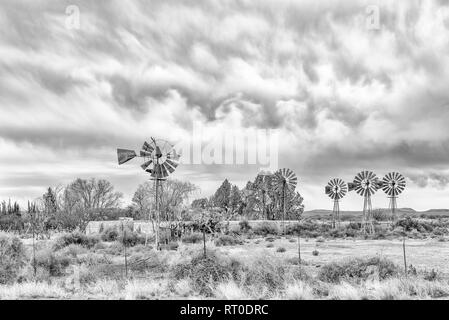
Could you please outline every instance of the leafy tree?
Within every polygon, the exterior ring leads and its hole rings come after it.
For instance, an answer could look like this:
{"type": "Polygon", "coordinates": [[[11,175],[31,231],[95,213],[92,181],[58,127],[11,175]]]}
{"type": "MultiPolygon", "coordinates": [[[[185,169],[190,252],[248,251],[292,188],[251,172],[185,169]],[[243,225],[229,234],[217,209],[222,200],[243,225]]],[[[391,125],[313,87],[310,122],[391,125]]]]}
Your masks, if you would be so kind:
{"type": "Polygon", "coordinates": [[[225,179],[221,186],[218,188],[213,197],[213,202],[215,206],[223,209],[227,212],[229,210],[231,201],[231,185],[227,179],[225,179]]]}
{"type": "Polygon", "coordinates": [[[206,209],[208,207],[209,203],[208,199],[206,198],[199,198],[201,199],[196,199],[192,201],[191,207],[195,209],[206,209]]]}
{"type": "Polygon", "coordinates": [[[233,186],[232,187],[230,197],[230,202],[231,214],[237,213],[240,214],[242,213],[242,197],[241,192],[237,186],[235,185],[233,186]]]}

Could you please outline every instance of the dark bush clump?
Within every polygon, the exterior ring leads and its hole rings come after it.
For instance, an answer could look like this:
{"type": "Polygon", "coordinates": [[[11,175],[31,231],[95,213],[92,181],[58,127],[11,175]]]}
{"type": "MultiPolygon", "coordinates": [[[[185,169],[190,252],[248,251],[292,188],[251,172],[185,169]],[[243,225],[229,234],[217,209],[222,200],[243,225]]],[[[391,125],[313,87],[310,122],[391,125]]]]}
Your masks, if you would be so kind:
{"type": "Polygon", "coordinates": [[[182,242],[185,243],[199,243],[203,241],[203,235],[200,233],[192,233],[192,234],[184,236],[182,239],[182,242]]]}
{"type": "Polygon", "coordinates": [[[404,228],[405,231],[412,231],[410,230],[415,229],[419,230],[420,226],[419,222],[417,220],[413,219],[410,217],[406,217],[406,218],[398,220],[395,225],[400,227],[404,228]]]}
{"type": "Polygon", "coordinates": [[[44,249],[36,252],[36,267],[42,268],[48,272],[50,276],[59,276],[63,275],[65,270],[70,264],[70,259],[64,255],[58,254],[54,252],[49,249],[44,249]]]}
{"type": "Polygon", "coordinates": [[[242,220],[239,222],[240,230],[243,232],[247,232],[251,229],[251,225],[250,227],[248,220],[244,219],[246,220],[242,220]]]}
{"type": "Polygon", "coordinates": [[[340,282],[342,280],[352,280],[357,282],[368,279],[371,276],[378,277],[381,281],[387,278],[398,274],[398,267],[392,262],[384,258],[374,257],[372,258],[356,258],[339,262],[334,262],[324,265],[321,269],[318,276],[321,281],[336,283],[340,282]]]}
{"type": "Polygon", "coordinates": [[[56,239],[54,246],[54,249],[57,250],[61,249],[71,244],[74,244],[82,246],[87,248],[91,248],[95,246],[96,244],[100,242],[99,238],[95,236],[86,235],[80,232],[74,232],[70,233],[67,233],[63,235],[56,239]]]}
{"type": "Polygon", "coordinates": [[[174,266],[171,271],[172,276],[176,279],[188,279],[193,283],[193,288],[201,294],[208,296],[212,296],[213,293],[211,288],[215,284],[226,281],[230,279],[237,279],[241,270],[241,266],[239,262],[235,260],[228,261],[224,261],[213,253],[209,253],[207,257],[201,255],[193,258],[190,262],[174,266]]]}
{"type": "Polygon", "coordinates": [[[117,240],[124,245],[129,246],[127,247],[134,246],[135,246],[139,244],[145,244],[146,240],[145,236],[136,232],[130,230],[126,230],[126,232],[120,232],[117,240]]]}
{"type": "Polygon", "coordinates": [[[254,227],[253,230],[254,234],[259,235],[265,236],[268,235],[277,235],[278,233],[278,228],[271,224],[267,222],[264,222],[254,227]]]}
{"type": "Polygon", "coordinates": [[[109,227],[103,231],[101,235],[101,240],[103,241],[110,242],[115,241],[118,239],[119,235],[119,233],[116,227],[109,227]]]}
{"type": "Polygon", "coordinates": [[[26,256],[24,247],[20,239],[14,236],[10,236],[6,234],[0,233],[0,284],[4,284],[14,282],[17,278],[19,274],[20,269],[25,265],[26,256]]]}
{"type": "Polygon", "coordinates": [[[215,241],[215,245],[218,246],[225,246],[240,245],[244,243],[239,239],[235,237],[228,235],[222,235],[217,239],[215,241]]]}

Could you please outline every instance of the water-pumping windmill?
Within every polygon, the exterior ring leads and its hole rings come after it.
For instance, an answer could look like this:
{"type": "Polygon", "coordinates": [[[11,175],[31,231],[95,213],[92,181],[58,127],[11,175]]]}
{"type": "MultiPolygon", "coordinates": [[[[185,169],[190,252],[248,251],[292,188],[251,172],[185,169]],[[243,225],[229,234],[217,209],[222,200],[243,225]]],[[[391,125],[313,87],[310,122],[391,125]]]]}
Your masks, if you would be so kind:
{"type": "Polygon", "coordinates": [[[289,169],[283,168],[275,172],[274,177],[274,186],[275,190],[281,194],[282,200],[283,209],[282,216],[282,225],[283,233],[285,233],[285,224],[284,226],[286,211],[286,202],[285,204],[286,196],[286,192],[295,190],[297,183],[297,178],[294,172],[289,169]]]}
{"type": "Polygon", "coordinates": [[[399,173],[395,172],[391,172],[386,174],[382,181],[382,189],[388,196],[390,200],[389,205],[389,210],[390,208],[392,222],[396,221],[397,198],[400,193],[402,193],[405,188],[406,184],[405,178],[399,173]]]}
{"type": "Polygon", "coordinates": [[[349,189],[353,189],[360,195],[364,197],[363,220],[362,227],[366,233],[374,233],[373,217],[372,212],[371,196],[379,189],[382,187],[382,184],[374,173],[370,171],[362,171],[355,176],[353,184],[351,185],[349,189]]]}
{"type": "Polygon", "coordinates": [[[166,180],[169,175],[173,173],[178,166],[180,156],[169,142],[159,139],[151,138],[150,142],[145,141],[138,156],[135,151],[126,149],[117,149],[118,159],[119,166],[137,157],[143,158],[143,163],[141,167],[144,171],[150,174],[150,179],[154,181],[155,185],[154,189],[155,191],[155,206],[157,218],[156,243],[158,249],[159,243],[160,211],[162,188],[162,182],[166,180]]]}
{"type": "Polygon", "coordinates": [[[335,178],[330,180],[328,184],[325,188],[325,192],[334,202],[333,210],[332,215],[332,228],[340,228],[340,213],[339,202],[346,194],[348,190],[348,186],[343,180],[338,178],[335,178]]]}

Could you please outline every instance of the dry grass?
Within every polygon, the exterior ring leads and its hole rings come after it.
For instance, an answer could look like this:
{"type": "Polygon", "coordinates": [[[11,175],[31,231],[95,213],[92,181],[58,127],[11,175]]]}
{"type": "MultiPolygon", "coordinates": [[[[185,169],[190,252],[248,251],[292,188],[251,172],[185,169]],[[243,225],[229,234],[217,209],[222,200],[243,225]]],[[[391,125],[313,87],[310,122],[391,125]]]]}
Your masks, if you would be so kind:
{"type": "MultiPolygon", "coordinates": [[[[189,276],[172,277],[170,270],[189,265],[194,257],[202,256],[202,243],[193,244],[181,243],[177,251],[164,251],[156,252],[151,248],[140,245],[128,249],[128,262],[131,263],[128,280],[124,278],[122,245],[114,243],[98,243],[93,249],[71,244],[55,253],[71,260],[71,265],[66,268],[62,267],[60,276],[45,275],[35,279],[30,276],[31,268],[22,271],[27,273],[22,283],[0,285],[0,299],[180,299],[204,298],[237,300],[242,299],[278,299],[301,300],[324,299],[349,300],[356,299],[388,300],[419,299],[449,299],[448,267],[442,255],[444,243],[434,240],[408,240],[407,245],[408,260],[421,271],[416,275],[405,278],[401,267],[402,257],[402,249],[400,241],[382,240],[326,240],[325,242],[301,241],[302,267],[290,263],[297,260],[297,243],[287,238],[270,238],[268,243],[277,248],[285,248],[285,252],[277,252],[271,248],[266,248],[267,243],[260,238],[251,239],[247,245],[216,246],[213,241],[207,241],[207,255],[221,267],[211,264],[193,270],[207,271],[212,269],[224,273],[214,280],[209,277],[202,282],[200,287],[207,290],[200,290],[194,277],[189,276]],[[399,266],[400,272],[383,280],[371,276],[368,280],[343,278],[335,283],[319,280],[318,273],[329,263],[341,261],[346,257],[376,256],[389,259],[399,266]],[[426,280],[422,271],[427,267],[437,268],[440,276],[433,281],[426,280]],[[319,257],[312,254],[317,247],[320,252],[319,257]],[[131,265],[136,261],[140,263],[139,267],[131,265]],[[74,275],[76,265],[78,274],[74,275]]],[[[51,242],[42,242],[40,251],[51,247],[51,242]]]]}

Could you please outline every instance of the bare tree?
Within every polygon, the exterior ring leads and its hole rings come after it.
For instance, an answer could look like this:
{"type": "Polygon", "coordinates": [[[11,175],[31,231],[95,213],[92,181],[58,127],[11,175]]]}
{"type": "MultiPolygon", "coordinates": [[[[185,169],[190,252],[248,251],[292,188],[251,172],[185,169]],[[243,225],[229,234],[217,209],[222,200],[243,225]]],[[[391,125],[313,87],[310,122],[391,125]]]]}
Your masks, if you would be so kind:
{"type": "MultiPolygon", "coordinates": [[[[161,200],[160,207],[161,219],[166,221],[171,220],[178,220],[182,206],[189,197],[191,195],[198,190],[197,186],[189,182],[186,182],[174,179],[168,179],[162,183],[162,186],[159,191],[161,200]]],[[[141,216],[148,217],[152,220],[155,219],[155,185],[153,181],[149,181],[139,186],[133,197],[133,201],[137,208],[140,212],[141,216]]]]}

